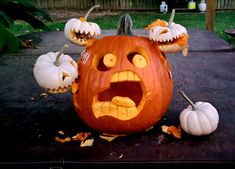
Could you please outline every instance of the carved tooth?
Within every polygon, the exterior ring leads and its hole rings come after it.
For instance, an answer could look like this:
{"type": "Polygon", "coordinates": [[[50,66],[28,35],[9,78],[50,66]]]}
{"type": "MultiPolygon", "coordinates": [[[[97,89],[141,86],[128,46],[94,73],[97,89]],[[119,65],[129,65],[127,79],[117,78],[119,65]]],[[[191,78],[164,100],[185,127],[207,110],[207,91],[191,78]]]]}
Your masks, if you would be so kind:
{"type": "Polygon", "coordinates": [[[126,120],[127,118],[126,114],[128,113],[126,111],[128,110],[124,107],[120,106],[119,105],[117,111],[118,109],[118,118],[122,120],[126,120]]]}
{"type": "Polygon", "coordinates": [[[119,82],[124,81],[128,80],[127,79],[127,72],[126,71],[124,72],[120,72],[118,75],[118,80],[119,82]]]}
{"type": "Polygon", "coordinates": [[[96,117],[97,118],[101,116],[102,116],[102,112],[101,105],[102,107],[102,102],[97,102],[93,104],[92,107],[94,113],[95,111],[95,115],[96,117]]]}
{"type": "Polygon", "coordinates": [[[125,80],[130,81],[140,81],[140,77],[139,79],[138,75],[131,71],[124,71],[126,72],[121,72],[113,74],[112,77],[111,82],[118,82],[127,81],[125,80]]]}
{"type": "Polygon", "coordinates": [[[109,109],[110,107],[110,114],[113,114],[117,112],[117,105],[110,103],[109,107],[110,105],[109,109]]]}
{"type": "Polygon", "coordinates": [[[130,71],[128,71],[127,74],[127,80],[129,81],[133,81],[134,79],[134,73],[130,71]]]}
{"type": "Polygon", "coordinates": [[[134,74],[134,80],[136,81],[140,81],[139,77],[137,76],[139,75],[134,74]]]}
{"type": "Polygon", "coordinates": [[[132,108],[127,108],[128,119],[133,118],[131,117],[135,117],[138,112],[136,107],[130,107],[132,108]]]}
{"type": "Polygon", "coordinates": [[[60,87],[57,91],[60,93],[64,92],[63,91],[60,87]]]}
{"type": "Polygon", "coordinates": [[[112,75],[111,83],[112,82],[118,82],[118,73],[116,73],[112,75]]]}
{"type": "Polygon", "coordinates": [[[101,114],[109,114],[110,110],[109,105],[111,104],[108,102],[102,102],[101,109],[101,114]]]}

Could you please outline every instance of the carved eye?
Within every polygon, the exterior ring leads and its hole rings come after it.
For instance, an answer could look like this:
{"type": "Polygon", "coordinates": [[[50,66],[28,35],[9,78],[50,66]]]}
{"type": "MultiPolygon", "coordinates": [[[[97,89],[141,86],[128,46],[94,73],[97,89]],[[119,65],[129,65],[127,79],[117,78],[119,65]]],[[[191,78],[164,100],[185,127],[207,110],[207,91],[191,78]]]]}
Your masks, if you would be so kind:
{"type": "Polygon", "coordinates": [[[117,59],[115,55],[109,53],[105,55],[103,59],[103,61],[104,65],[108,68],[111,68],[115,66],[117,61],[117,59]]]}
{"type": "Polygon", "coordinates": [[[140,68],[144,68],[143,67],[147,66],[147,62],[144,56],[140,55],[141,54],[138,54],[134,55],[134,56],[132,60],[132,62],[136,67],[140,68]]]}
{"type": "Polygon", "coordinates": [[[117,61],[117,58],[114,54],[108,53],[106,54],[101,58],[99,59],[98,64],[97,66],[98,70],[102,71],[106,71],[112,68],[116,65],[117,61]]]}

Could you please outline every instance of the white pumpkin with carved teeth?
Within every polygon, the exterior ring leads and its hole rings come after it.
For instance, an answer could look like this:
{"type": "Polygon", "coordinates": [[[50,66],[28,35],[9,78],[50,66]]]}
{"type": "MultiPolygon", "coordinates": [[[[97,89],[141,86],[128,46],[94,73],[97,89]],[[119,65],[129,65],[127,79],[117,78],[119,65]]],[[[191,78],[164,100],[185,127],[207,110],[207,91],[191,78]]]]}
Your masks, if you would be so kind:
{"type": "Polygon", "coordinates": [[[172,9],[172,13],[168,23],[167,22],[163,20],[158,19],[151,23],[145,30],[148,30],[149,32],[149,39],[154,41],[158,43],[160,51],[167,53],[174,53],[180,51],[182,51],[183,56],[187,56],[188,52],[188,34],[186,29],[182,25],[174,23],[173,20],[175,13],[175,9],[172,9]]]}
{"type": "Polygon", "coordinates": [[[77,78],[78,74],[77,69],[77,64],[70,55],[65,55],[61,52],[68,46],[65,45],[63,49],[59,52],[48,52],[47,54],[43,54],[39,56],[35,63],[33,72],[36,80],[40,87],[44,88],[48,90],[48,92],[55,93],[63,93],[69,90],[73,81],[77,78]]]}
{"type": "Polygon", "coordinates": [[[80,19],[74,18],[71,19],[67,21],[66,25],[65,23],[64,33],[66,38],[71,42],[78,45],[85,46],[87,43],[87,39],[89,39],[93,37],[94,36],[100,36],[101,32],[100,27],[95,23],[91,22],[87,22],[87,18],[89,14],[94,8],[99,7],[99,5],[95,5],[88,11],[85,17],[81,17],[80,19]]]}
{"type": "Polygon", "coordinates": [[[187,30],[182,26],[179,24],[175,24],[173,21],[170,27],[167,27],[168,23],[165,27],[159,26],[155,26],[150,29],[149,34],[149,39],[152,40],[159,42],[166,42],[173,41],[173,40],[178,38],[184,34],[187,34],[187,30]]]}
{"type": "Polygon", "coordinates": [[[68,38],[72,43],[76,44],[81,45],[85,44],[86,39],[88,39],[92,37],[93,36],[99,36],[101,33],[100,27],[95,23],[92,22],[82,21],[80,19],[72,18],[66,23],[64,31],[66,38],[68,38]]]}

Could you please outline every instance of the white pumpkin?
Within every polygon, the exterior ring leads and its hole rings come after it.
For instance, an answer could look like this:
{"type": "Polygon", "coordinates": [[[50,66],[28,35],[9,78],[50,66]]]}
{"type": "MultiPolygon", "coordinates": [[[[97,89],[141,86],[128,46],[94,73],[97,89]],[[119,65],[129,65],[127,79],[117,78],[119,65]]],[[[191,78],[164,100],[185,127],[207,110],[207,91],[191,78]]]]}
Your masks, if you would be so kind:
{"type": "Polygon", "coordinates": [[[168,27],[168,23],[166,27],[160,26],[154,26],[150,29],[149,34],[149,39],[154,41],[161,42],[166,42],[173,41],[173,40],[178,38],[185,34],[187,34],[187,30],[183,26],[179,24],[175,24],[173,21],[170,27],[168,27]]]}
{"type": "Polygon", "coordinates": [[[62,49],[58,52],[49,52],[45,54],[40,55],[37,59],[33,70],[34,76],[39,86],[48,90],[48,92],[55,93],[62,93],[68,91],[71,87],[72,82],[78,77],[77,63],[75,62],[71,56],[63,54],[63,51],[69,46],[65,45],[64,45],[63,49],[62,49]]]}
{"type": "Polygon", "coordinates": [[[179,91],[180,93],[186,100],[190,105],[180,113],[179,120],[180,120],[180,124],[183,130],[187,133],[191,135],[198,136],[207,135],[213,132],[217,129],[219,120],[219,115],[215,107],[211,104],[207,102],[203,102],[199,101],[194,104],[186,95],[183,91],[179,91]]]}
{"type": "Polygon", "coordinates": [[[149,30],[149,39],[154,41],[161,42],[169,42],[182,36],[185,34],[187,34],[187,30],[182,25],[174,23],[173,20],[175,14],[175,10],[173,8],[171,16],[168,23],[166,21],[158,20],[157,20],[148,26],[147,30],[149,30]]]}
{"type": "Polygon", "coordinates": [[[174,23],[173,20],[175,13],[175,9],[172,9],[172,13],[168,23],[167,22],[163,20],[158,19],[150,24],[146,29],[147,30],[149,30],[149,39],[159,43],[159,45],[158,47],[160,51],[168,53],[174,53],[180,51],[182,51],[182,54],[185,56],[189,55],[188,54],[188,36],[186,28],[179,24],[174,23]]]}
{"type": "Polygon", "coordinates": [[[64,30],[65,37],[71,42],[78,45],[84,46],[87,44],[87,40],[93,37],[94,36],[100,36],[101,32],[99,25],[98,25],[95,23],[91,22],[87,22],[87,18],[89,14],[94,8],[99,7],[99,5],[96,5],[91,8],[90,8],[85,17],[81,17],[80,19],[74,18],[71,19],[66,22],[64,30]]]}

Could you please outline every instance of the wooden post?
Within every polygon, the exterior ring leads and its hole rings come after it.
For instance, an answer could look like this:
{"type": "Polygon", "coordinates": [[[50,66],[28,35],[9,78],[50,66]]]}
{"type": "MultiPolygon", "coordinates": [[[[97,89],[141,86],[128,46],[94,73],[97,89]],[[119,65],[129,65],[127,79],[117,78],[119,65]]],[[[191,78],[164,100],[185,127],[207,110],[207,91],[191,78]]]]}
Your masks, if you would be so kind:
{"type": "Polygon", "coordinates": [[[217,5],[217,0],[207,0],[206,2],[207,6],[206,9],[207,7],[206,12],[206,30],[213,31],[214,31],[215,14],[216,3],[217,5]]]}

